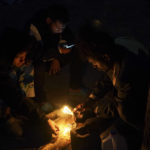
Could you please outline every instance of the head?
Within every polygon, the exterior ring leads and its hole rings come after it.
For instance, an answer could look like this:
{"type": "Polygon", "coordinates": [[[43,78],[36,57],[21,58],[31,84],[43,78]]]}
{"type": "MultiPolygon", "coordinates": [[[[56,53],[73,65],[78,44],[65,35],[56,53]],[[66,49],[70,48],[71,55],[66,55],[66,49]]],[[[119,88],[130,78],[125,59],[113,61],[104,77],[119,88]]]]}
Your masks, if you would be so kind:
{"type": "Polygon", "coordinates": [[[26,61],[27,51],[23,50],[23,51],[18,52],[14,58],[12,62],[12,64],[13,66],[18,68],[22,67],[25,63],[26,61]]]}
{"type": "Polygon", "coordinates": [[[54,34],[61,33],[62,33],[66,26],[66,25],[69,21],[69,15],[67,10],[64,6],[60,5],[51,5],[48,9],[46,13],[46,22],[50,28],[50,29],[54,34]]]}
{"type": "Polygon", "coordinates": [[[64,30],[66,26],[66,24],[59,21],[60,20],[53,21],[48,17],[46,20],[47,24],[49,25],[50,29],[52,32],[52,33],[57,34],[62,33],[64,30]]]}
{"type": "Polygon", "coordinates": [[[93,57],[90,57],[90,55],[87,59],[89,63],[90,63],[94,66],[93,67],[100,71],[104,71],[107,72],[107,70],[111,67],[109,66],[104,62],[100,60],[93,57]]]}
{"type": "Polygon", "coordinates": [[[2,54],[4,65],[7,65],[8,67],[13,66],[17,67],[21,67],[25,62],[27,54],[30,50],[32,42],[31,44],[31,42],[30,35],[29,37],[26,33],[13,29],[8,29],[3,33],[2,40],[3,50],[2,54]]]}
{"type": "Polygon", "coordinates": [[[102,31],[101,28],[96,28],[92,26],[88,23],[86,23],[80,28],[79,35],[79,48],[81,53],[88,61],[90,63],[96,68],[99,70],[106,71],[111,68],[112,68],[115,62],[115,46],[113,38],[108,34],[107,33],[102,31]]]}

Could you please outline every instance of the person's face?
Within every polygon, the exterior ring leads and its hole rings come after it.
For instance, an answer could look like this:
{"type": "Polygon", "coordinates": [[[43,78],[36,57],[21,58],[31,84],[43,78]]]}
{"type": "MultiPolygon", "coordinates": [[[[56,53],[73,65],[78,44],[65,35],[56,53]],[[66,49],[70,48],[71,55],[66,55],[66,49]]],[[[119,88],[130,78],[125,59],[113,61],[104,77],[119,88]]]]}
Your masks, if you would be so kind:
{"type": "Polygon", "coordinates": [[[51,30],[54,34],[61,33],[63,32],[66,26],[66,25],[61,22],[57,20],[58,21],[52,22],[51,22],[50,26],[51,30]]]}
{"type": "Polygon", "coordinates": [[[17,54],[13,61],[13,66],[18,67],[18,68],[25,64],[25,61],[27,53],[26,51],[22,52],[21,52],[17,54]]]}
{"type": "Polygon", "coordinates": [[[100,71],[100,70],[103,71],[107,71],[108,67],[103,63],[102,63],[99,61],[93,58],[90,58],[89,56],[88,61],[88,62],[92,64],[94,68],[95,68],[100,71]]]}

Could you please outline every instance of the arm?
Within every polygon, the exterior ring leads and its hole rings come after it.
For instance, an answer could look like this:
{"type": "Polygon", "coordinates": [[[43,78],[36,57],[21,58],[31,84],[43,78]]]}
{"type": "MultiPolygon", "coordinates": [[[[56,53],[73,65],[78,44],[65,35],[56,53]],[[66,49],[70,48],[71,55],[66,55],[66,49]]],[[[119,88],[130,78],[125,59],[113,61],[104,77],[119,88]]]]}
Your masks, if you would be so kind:
{"type": "Polygon", "coordinates": [[[88,98],[85,104],[85,105],[89,105],[90,106],[91,104],[96,102],[97,101],[98,101],[104,97],[108,92],[113,91],[113,86],[111,81],[108,76],[104,73],[102,71],[102,75],[101,78],[96,84],[91,93],[90,93],[88,98]]]}
{"type": "Polygon", "coordinates": [[[143,123],[144,114],[145,110],[145,97],[147,92],[146,85],[146,76],[143,69],[143,72],[142,69],[142,62],[136,61],[138,60],[137,57],[133,57],[128,56],[127,59],[124,59],[120,67],[120,72],[117,78],[116,83],[116,87],[115,85],[116,91],[115,100],[117,104],[117,108],[120,118],[128,124],[136,128],[139,126],[141,126],[143,123]]]}
{"type": "Polygon", "coordinates": [[[77,105],[75,109],[74,107],[74,111],[77,121],[82,121],[87,119],[87,118],[95,116],[95,110],[94,112],[96,105],[97,107],[97,103],[101,103],[100,102],[102,103],[100,104],[99,105],[102,109],[105,109],[101,107],[102,105],[103,107],[105,103],[109,108],[104,107],[107,109],[109,109],[110,112],[111,110],[110,111],[111,108],[107,105],[113,103],[108,101],[110,99],[112,100],[112,96],[113,88],[112,84],[110,80],[106,75],[107,74],[103,74],[103,80],[98,81],[95,87],[91,93],[88,97],[86,101],[82,104],[77,105]],[[106,98],[106,96],[109,97],[109,98],[106,98]]]}
{"type": "Polygon", "coordinates": [[[115,121],[116,120],[112,117],[94,117],[92,118],[87,119],[84,123],[83,123],[78,126],[76,127],[78,128],[73,129],[74,133],[78,135],[79,136],[83,136],[81,137],[88,135],[90,133],[96,133],[100,134],[104,132],[106,129],[110,128],[115,121]]]}

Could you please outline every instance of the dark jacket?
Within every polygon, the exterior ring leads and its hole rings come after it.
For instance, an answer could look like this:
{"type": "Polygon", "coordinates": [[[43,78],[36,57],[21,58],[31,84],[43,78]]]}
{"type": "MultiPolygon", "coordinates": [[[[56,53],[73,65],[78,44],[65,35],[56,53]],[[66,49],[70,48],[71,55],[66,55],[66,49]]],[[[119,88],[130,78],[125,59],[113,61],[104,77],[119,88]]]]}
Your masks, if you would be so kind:
{"type": "Polygon", "coordinates": [[[87,103],[93,103],[93,104],[97,101],[99,104],[99,108],[97,116],[91,123],[88,123],[89,128],[93,128],[93,123],[98,122],[96,123],[95,123],[97,127],[100,126],[101,130],[100,132],[102,132],[112,125],[112,124],[118,117],[130,126],[135,128],[136,129],[143,129],[144,125],[144,122],[146,107],[148,89],[149,79],[149,72],[150,74],[149,67],[150,65],[148,57],[145,56],[141,54],[136,55],[124,49],[121,50],[123,51],[127,51],[123,54],[125,54],[121,60],[121,61],[117,62],[115,66],[115,73],[111,70],[108,71],[107,74],[109,78],[104,77],[104,80],[99,81],[96,86],[92,92],[94,96],[93,100],[90,98],[87,103]],[[115,77],[116,81],[114,85],[113,81],[115,77]],[[109,94],[110,91],[112,91],[114,95],[109,94]]]}
{"type": "MultiPolygon", "coordinates": [[[[70,29],[67,26],[65,29],[62,34],[53,34],[50,29],[50,28],[46,23],[46,19],[43,18],[45,18],[43,14],[42,16],[42,11],[41,14],[37,14],[28,25],[27,29],[30,33],[32,36],[31,29],[31,25],[34,25],[37,29],[40,35],[41,39],[42,40],[38,40],[38,43],[40,43],[40,48],[37,50],[32,49],[34,50],[33,54],[37,61],[38,60],[44,59],[44,61],[47,61],[52,58],[56,58],[61,62],[63,62],[63,58],[64,60],[66,56],[60,54],[58,50],[58,44],[60,40],[64,40],[71,44],[72,43],[74,42],[74,38],[72,33],[70,29]]],[[[35,37],[34,34],[33,37],[35,37]]],[[[37,40],[36,38],[35,40],[37,40]]]]}

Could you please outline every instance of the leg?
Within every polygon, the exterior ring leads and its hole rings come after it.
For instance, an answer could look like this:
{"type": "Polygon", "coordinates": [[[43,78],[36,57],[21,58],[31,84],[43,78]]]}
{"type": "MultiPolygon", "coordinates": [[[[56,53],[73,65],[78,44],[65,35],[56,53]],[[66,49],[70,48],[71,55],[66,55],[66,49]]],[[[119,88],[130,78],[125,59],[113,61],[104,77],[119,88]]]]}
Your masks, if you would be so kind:
{"type": "Polygon", "coordinates": [[[78,52],[74,52],[72,55],[72,57],[70,67],[70,88],[73,89],[80,89],[83,83],[82,84],[83,79],[82,81],[86,67],[84,62],[83,62],[79,56],[78,52]]]}
{"type": "Polygon", "coordinates": [[[46,99],[46,91],[44,86],[45,80],[45,64],[43,63],[38,63],[40,64],[36,64],[35,67],[35,75],[34,79],[35,85],[35,94],[39,102],[41,102],[46,99]]]}

